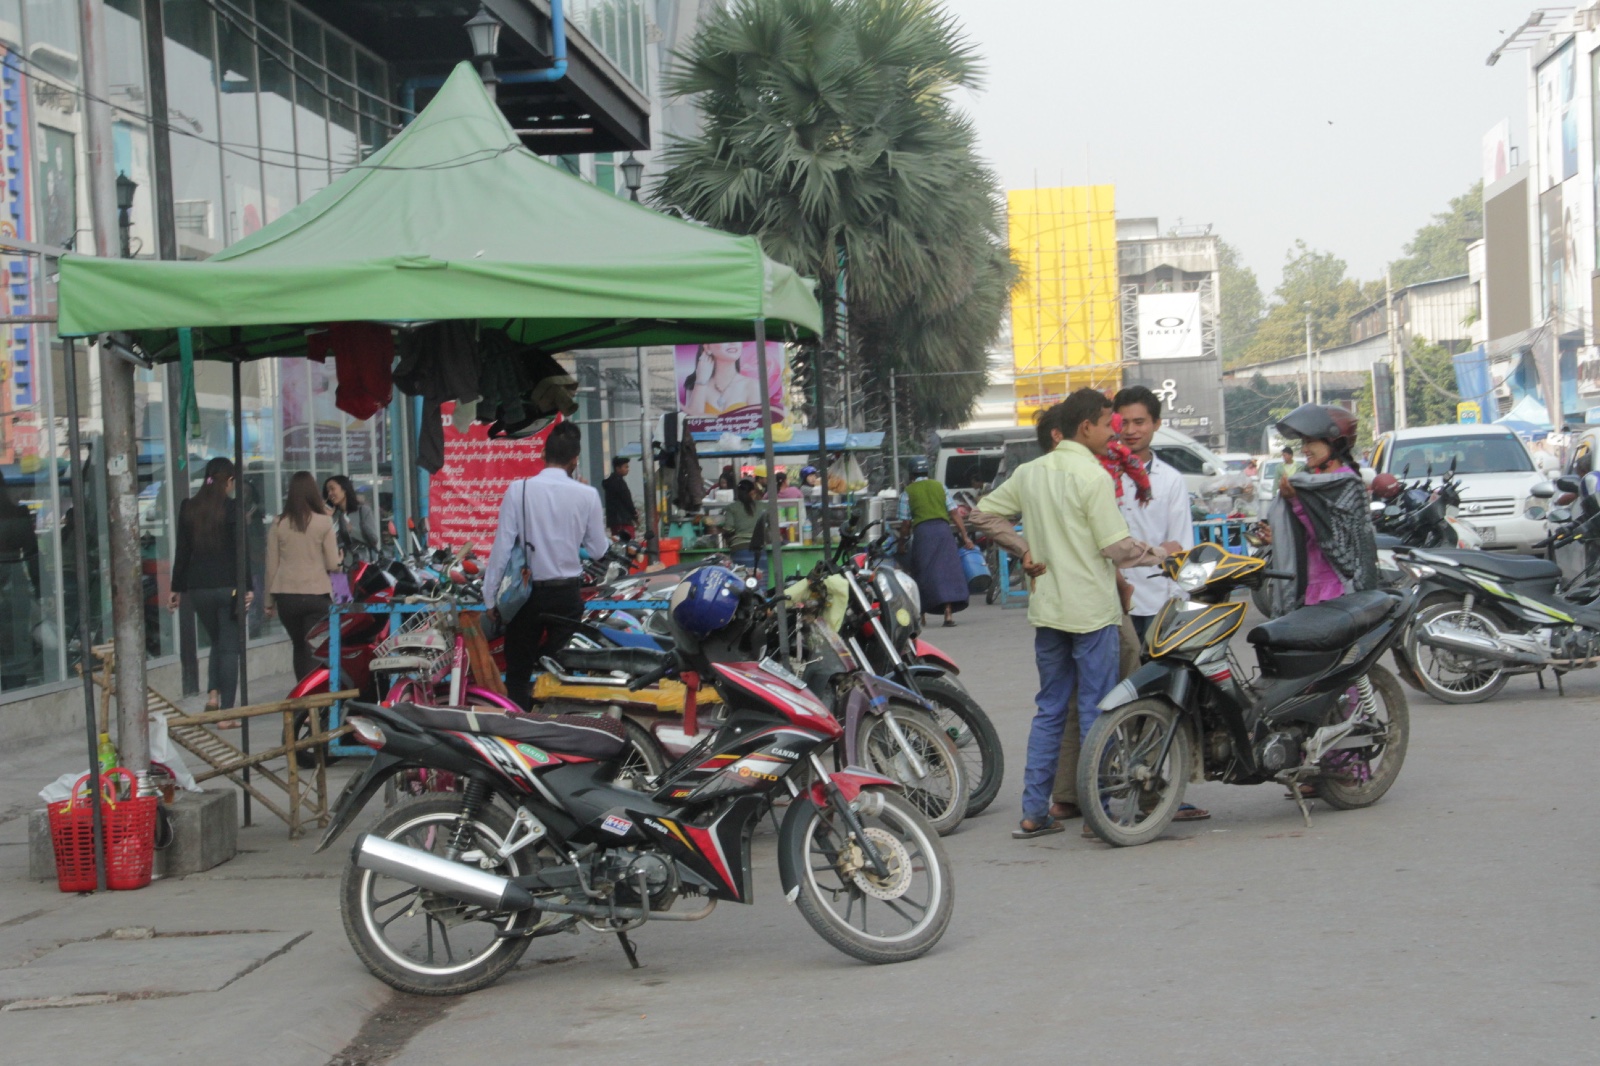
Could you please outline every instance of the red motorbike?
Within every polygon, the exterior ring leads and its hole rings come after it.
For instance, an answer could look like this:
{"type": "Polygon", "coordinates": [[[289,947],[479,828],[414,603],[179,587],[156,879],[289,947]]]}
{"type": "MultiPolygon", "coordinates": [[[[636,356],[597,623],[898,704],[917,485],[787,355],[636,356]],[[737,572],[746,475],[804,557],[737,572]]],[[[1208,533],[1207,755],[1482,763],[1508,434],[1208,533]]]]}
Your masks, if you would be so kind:
{"type": "MultiPolygon", "coordinates": [[[[614,935],[637,967],[629,932],[654,921],[695,921],[710,915],[718,901],[752,902],[751,838],[757,824],[783,796],[790,801],[777,838],[782,893],[825,941],[855,958],[880,964],[918,958],[942,938],[954,908],[951,867],[936,833],[892,780],[862,771],[827,767],[845,730],[800,679],[770,660],[750,661],[734,638],[711,643],[676,631],[673,652],[621,649],[593,653],[585,666],[634,674],[631,684],[642,688],[670,674],[716,686],[731,712],[645,794],[616,784],[616,770],[627,744],[621,724],[608,718],[519,716],[408,705],[353,707],[355,737],[376,751],[370,766],[343,793],[318,851],[331,844],[392,775],[417,767],[457,774],[461,791],[407,800],[357,839],[339,891],[345,928],[357,956],[378,979],[409,993],[455,995],[486,987],[514,967],[533,939],[583,924],[614,935]],[[699,901],[693,910],[673,909],[684,899],[699,901]]],[[[747,590],[731,632],[764,628],[773,603],[747,590]]]]}

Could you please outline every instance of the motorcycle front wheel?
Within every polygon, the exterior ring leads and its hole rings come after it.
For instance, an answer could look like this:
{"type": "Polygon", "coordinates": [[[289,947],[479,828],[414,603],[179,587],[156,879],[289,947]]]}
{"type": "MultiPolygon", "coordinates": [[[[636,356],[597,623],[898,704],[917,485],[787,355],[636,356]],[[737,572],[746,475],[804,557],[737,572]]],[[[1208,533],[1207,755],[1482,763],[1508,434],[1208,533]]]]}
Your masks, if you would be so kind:
{"type": "Polygon", "coordinates": [[[1173,706],[1161,700],[1140,699],[1100,715],[1082,744],[1077,774],[1078,801],[1085,823],[1106,843],[1123,847],[1144,844],[1159,837],[1179,809],[1188,777],[1190,753],[1190,733],[1173,706]],[[1161,758],[1167,735],[1175,730],[1164,758],[1161,758]]]}
{"type": "Polygon", "coordinates": [[[1465,610],[1463,602],[1446,593],[1430,597],[1418,610],[1404,636],[1405,655],[1413,667],[1424,692],[1438,701],[1451,704],[1472,704],[1489,700],[1504,687],[1509,676],[1504,664],[1496,660],[1474,658],[1470,655],[1424,644],[1417,637],[1427,623],[1444,618],[1458,627],[1491,640],[1499,639],[1500,627],[1494,617],[1477,607],[1465,610]]]}
{"type": "Polygon", "coordinates": [[[862,718],[857,737],[857,753],[864,767],[902,784],[906,799],[921,812],[940,836],[946,835],[959,826],[967,811],[970,789],[964,761],[951,738],[926,713],[914,707],[891,701],[883,714],[868,714],[862,718]],[[888,721],[891,714],[906,745],[900,743],[888,721]]]}
{"type": "MultiPolygon", "coordinates": [[[[478,907],[351,864],[345,868],[341,884],[341,910],[346,933],[358,957],[376,977],[399,991],[422,995],[459,995],[491,985],[513,967],[527,949],[530,937],[522,935],[539,919],[535,910],[493,915],[478,907]]],[[[442,855],[452,838],[462,812],[462,800],[456,795],[430,795],[403,803],[381,819],[371,832],[381,838],[442,855]]],[[[512,828],[512,819],[501,807],[486,803],[472,823],[470,849],[494,856],[512,828]]],[[[491,871],[510,878],[531,874],[537,860],[528,847],[499,862],[491,871]]]]}
{"type": "Polygon", "coordinates": [[[887,868],[887,876],[877,875],[833,807],[821,808],[804,795],[791,803],[779,833],[780,869],[804,918],[823,939],[845,954],[869,963],[894,963],[921,957],[939,941],[948,926],[955,902],[950,862],[933,827],[903,796],[881,789],[864,790],[856,802],[858,817],[887,868]]]}
{"type": "Polygon", "coordinates": [[[985,810],[997,796],[1003,780],[1004,762],[1001,744],[991,721],[980,705],[952,679],[945,677],[918,676],[915,681],[920,694],[934,706],[934,719],[951,739],[962,758],[968,779],[969,797],[964,816],[971,818],[985,810]]]}

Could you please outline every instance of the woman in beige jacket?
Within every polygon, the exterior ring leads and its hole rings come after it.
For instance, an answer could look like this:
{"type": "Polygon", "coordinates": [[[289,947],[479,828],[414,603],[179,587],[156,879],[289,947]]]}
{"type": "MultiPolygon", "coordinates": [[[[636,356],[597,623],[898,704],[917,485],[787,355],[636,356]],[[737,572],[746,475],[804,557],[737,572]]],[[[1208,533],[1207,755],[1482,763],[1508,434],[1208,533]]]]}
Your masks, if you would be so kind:
{"type": "Polygon", "coordinates": [[[297,472],[291,477],[283,509],[268,533],[266,553],[266,613],[279,615],[292,644],[295,677],[303,678],[316,667],[307,638],[309,631],[318,621],[327,619],[332,600],[330,573],[340,570],[341,557],[332,520],[324,504],[315,477],[308,471],[297,472]]]}

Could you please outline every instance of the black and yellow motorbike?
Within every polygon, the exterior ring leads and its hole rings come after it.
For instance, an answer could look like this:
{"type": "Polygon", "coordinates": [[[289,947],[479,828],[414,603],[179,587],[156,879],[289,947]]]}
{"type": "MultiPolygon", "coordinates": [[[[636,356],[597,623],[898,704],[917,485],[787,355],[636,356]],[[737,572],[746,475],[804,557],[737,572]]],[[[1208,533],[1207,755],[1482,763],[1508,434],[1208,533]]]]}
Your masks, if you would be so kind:
{"type": "Polygon", "coordinates": [[[1230,553],[1213,543],[1171,556],[1164,567],[1182,594],[1168,601],[1149,625],[1142,667],[1108,694],[1081,750],[1078,772],[1079,803],[1087,823],[1107,843],[1128,847],[1158,838],[1179,808],[1188,780],[1214,779],[1234,784],[1282,783],[1289,787],[1309,825],[1308,798],[1315,797],[1338,809],[1364,808],[1381,798],[1398,776],[1408,744],[1409,716],[1403,688],[1377,661],[1402,635],[1416,605],[1416,591],[1386,589],[1354,593],[1296,611],[1254,627],[1246,637],[1256,650],[1258,671],[1247,676],[1229,643],[1246,618],[1247,604],[1231,601],[1232,593],[1284,575],[1267,570],[1263,559],[1230,553]]]}

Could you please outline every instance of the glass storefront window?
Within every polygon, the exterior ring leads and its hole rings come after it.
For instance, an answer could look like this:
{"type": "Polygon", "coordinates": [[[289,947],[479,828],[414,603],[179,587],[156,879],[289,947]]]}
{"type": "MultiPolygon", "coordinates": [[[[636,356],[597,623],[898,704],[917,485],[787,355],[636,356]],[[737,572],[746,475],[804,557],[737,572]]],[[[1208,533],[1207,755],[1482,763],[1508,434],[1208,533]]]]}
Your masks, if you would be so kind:
{"type": "Polygon", "coordinates": [[[296,141],[300,199],[305,200],[330,182],[329,160],[327,79],[321,68],[325,60],[322,26],[295,8],[291,13],[292,37],[295,54],[295,87],[296,141]]]}
{"type": "Polygon", "coordinates": [[[215,32],[211,8],[202,0],[165,0],[164,14],[168,39],[166,55],[174,181],[174,214],[180,259],[203,259],[220,250],[226,241],[220,150],[214,142],[220,139],[215,32]]]}
{"type": "Polygon", "coordinates": [[[298,202],[295,118],[292,75],[286,63],[289,54],[283,42],[289,38],[289,18],[284,0],[256,0],[256,16],[263,44],[258,51],[259,94],[258,100],[264,183],[263,224],[273,221],[289,210],[298,202]]]}
{"type": "MultiPolygon", "coordinates": [[[[256,66],[256,49],[249,36],[232,19],[222,18],[217,21],[219,66],[221,73],[219,82],[223,147],[222,158],[223,176],[228,205],[227,240],[231,244],[263,226],[262,173],[258,148],[259,136],[256,98],[259,84],[256,66]]],[[[245,11],[249,10],[248,0],[241,0],[240,5],[245,11]]]]}

